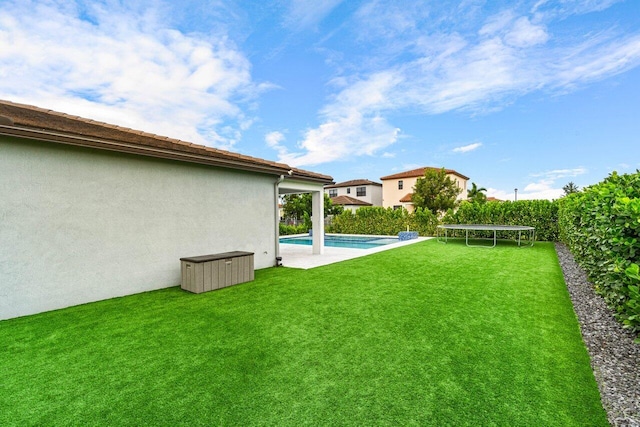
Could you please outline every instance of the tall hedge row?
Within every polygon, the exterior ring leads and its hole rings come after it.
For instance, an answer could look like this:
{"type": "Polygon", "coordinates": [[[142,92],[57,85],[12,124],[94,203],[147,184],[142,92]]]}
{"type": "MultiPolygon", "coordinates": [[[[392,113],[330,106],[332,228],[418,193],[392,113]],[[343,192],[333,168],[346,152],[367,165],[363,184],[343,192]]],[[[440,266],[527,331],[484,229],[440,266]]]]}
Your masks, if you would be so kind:
{"type": "Polygon", "coordinates": [[[557,203],[546,200],[523,200],[514,202],[501,202],[475,203],[463,202],[456,211],[449,211],[443,219],[443,223],[454,224],[485,224],[518,225],[532,226],[536,228],[536,239],[546,241],[557,241],[559,235],[557,218],[559,213],[557,203]]]}
{"type": "Polygon", "coordinates": [[[422,236],[431,236],[435,234],[436,227],[438,223],[437,217],[428,210],[424,210],[419,208],[413,213],[409,213],[404,209],[397,209],[377,207],[361,207],[354,212],[347,210],[333,218],[332,223],[326,227],[326,232],[346,234],[394,235],[406,230],[416,231],[422,236]]]}
{"type": "Polygon", "coordinates": [[[639,267],[640,261],[640,173],[620,175],[614,172],[601,183],[585,188],[582,192],[576,193],[559,200],[560,239],[569,246],[576,260],[587,272],[597,291],[614,310],[617,318],[628,328],[636,332],[640,332],[640,297],[639,293],[640,277],[639,267]]]}

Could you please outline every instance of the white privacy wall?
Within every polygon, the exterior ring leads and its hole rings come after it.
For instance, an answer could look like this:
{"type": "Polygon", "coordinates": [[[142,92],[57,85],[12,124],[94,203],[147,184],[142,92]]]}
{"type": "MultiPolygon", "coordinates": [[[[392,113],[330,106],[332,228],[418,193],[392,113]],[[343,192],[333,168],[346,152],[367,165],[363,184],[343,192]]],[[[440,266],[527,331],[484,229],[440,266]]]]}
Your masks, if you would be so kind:
{"type": "Polygon", "coordinates": [[[193,256],[237,250],[255,252],[255,268],[272,267],[275,257],[275,216],[274,183],[277,177],[192,164],[48,143],[31,142],[0,137],[0,320],[108,298],[180,285],[180,257],[193,256]]]}

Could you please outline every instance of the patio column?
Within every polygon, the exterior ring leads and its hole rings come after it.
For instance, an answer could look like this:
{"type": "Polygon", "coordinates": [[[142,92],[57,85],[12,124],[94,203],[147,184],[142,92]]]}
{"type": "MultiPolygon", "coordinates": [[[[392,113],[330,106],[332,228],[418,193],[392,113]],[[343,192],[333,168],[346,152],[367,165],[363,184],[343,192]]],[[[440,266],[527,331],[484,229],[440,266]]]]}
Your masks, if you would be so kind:
{"type": "Polygon", "coordinates": [[[312,229],[313,227],[312,250],[313,254],[324,254],[324,195],[323,191],[314,191],[312,194],[312,229]]]}

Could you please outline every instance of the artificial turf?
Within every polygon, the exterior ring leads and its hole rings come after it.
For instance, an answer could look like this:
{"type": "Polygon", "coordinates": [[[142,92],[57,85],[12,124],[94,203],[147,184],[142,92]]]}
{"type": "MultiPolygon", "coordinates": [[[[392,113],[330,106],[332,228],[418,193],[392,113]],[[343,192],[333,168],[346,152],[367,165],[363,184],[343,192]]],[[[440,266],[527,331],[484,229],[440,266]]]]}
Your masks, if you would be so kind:
{"type": "Polygon", "coordinates": [[[276,268],[257,271],[253,282],[198,295],[171,288],[0,322],[0,425],[296,425],[395,425],[604,426],[608,424],[552,243],[537,243],[532,249],[501,242],[493,249],[469,248],[455,241],[443,245],[433,240],[311,270],[276,268]]]}

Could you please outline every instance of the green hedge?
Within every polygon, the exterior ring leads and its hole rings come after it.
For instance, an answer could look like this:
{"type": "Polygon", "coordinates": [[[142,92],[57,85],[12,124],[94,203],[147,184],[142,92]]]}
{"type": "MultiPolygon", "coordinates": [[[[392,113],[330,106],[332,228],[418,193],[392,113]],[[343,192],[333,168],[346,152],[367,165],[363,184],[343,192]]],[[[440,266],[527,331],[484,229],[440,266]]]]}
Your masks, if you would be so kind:
{"type": "MultiPolygon", "coordinates": [[[[546,241],[557,241],[559,236],[558,224],[557,220],[558,212],[557,202],[545,200],[525,200],[514,202],[498,202],[478,203],[462,202],[456,212],[450,210],[443,219],[443,223],[454,224],[485,224],[518,225],[532,226],[536,228],[536,239],[546,241]]],[[[498,237],[510,237],[505,234],[498,237]]]]}
{"type": "Polygon", "coordinates": [[[310,227],[306,224],[294,225],[288,225],[281,223],[279,225],[279,233],[281,236],[286,235],[301,234],[308,233],[310,227]]]}
{"type": "Polygon", "coordinates": [[[416,231],[422,236],[434,236],[438,220],[429,210],[418,209],[412,213],[408,213],[406,209],[397,209],[377,207],[361,207],[354,212],[347,210],[333,218],[332,223],[326,227],[326,231],[331,233],[352,234],[387,235],[396,235],[401,231],[416,231]]]}
{"type": "Polygon", "coordinates": [[[598,293],[602,295],[624,326],[636,332],[640,332],[640,296],[638,290],[640,284],[639,261],[640,255],[640,171],[633,174],[618,175],[615,171],[601,183],[585,188],[582,192],[573,194],[560,200],[559,207],[560,239],[569,246],[577,262],[586,270],[598,293]]]}

